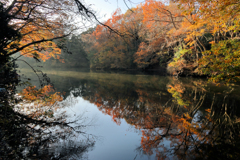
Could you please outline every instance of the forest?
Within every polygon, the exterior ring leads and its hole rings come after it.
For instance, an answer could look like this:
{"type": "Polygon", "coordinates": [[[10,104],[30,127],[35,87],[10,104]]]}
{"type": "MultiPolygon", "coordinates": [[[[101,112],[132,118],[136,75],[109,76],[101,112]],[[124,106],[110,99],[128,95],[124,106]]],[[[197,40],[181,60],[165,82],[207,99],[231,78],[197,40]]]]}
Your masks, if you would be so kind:
{"type": "Polygon", "coordinates": [[[211,81],[218,82],[218,81],[231,82],[239,81],[240,76],[239,69],[239,13],[238,9],[240,4],[237,0],[224,0],[218,1],[196,0],[192,1],[178,0],[171,0],[167,2],[152,0],[147,0],[133,8],[129,8],[125,13],[121,13],[121,9],[117,9],[107,21],[89,29],[79,34],[75,34],[67,38],[53,41],[60,48],[59,55],[51,57],[49,61],[46,61],[43,65],[50,67],[77,67],[108,70],[111,69],[124,70],[135,69],[139,70],[160,69],[171,75],[178,76],[209,76],[211,81]],[[64,44],[65,48],[61,48],[64,44]]]}
{"type": "Polygon", "coordinates": [[[121,13],[120,9],[117,9],[115,13],[104,24],[111,27],[111,30],[99,24],[93,32],[82,37],[84,43],[91,43],[87,50],[92,68],[108,68],[119,69],[138,68],[145,69],[155,67],[159,65],[167,68],[168,73],[175,75],[207,75],[214,81],[239,81],[239,15],[239,1],[229,0],[212,1],[202,0],[196,0],[190,1],[180,0],[170,1],[166,3],[160,1],[148,0],[134,8],[130,9],[125,13],[121,13]],[[85,41],[90,39],[91,41],[85,41]]]}
{"type": "Polygon", "coordinates": [[[146,1],[128,10],[124,14],[118,8],[107,21],[78,35],[73,36],[71,39],[65,39],[65,43],[69,46],[70,53],[72,49],[73,55],[69,56],[66,53],[59,56],[67,62],[79,55],[85,63],[84,66],[90,65],[90,68],[97,69],[139,69],[143,70],[164,68],[169,74],[177,76],[185,76],[189,75],[196,76],[208,76],[213,82],[222,81],[226,82],[233,81],[239,81],[240,76],[239,71],[240,64],[239,57],[239,37],[239,19],[240,21],[239,9],[240,3],[236,0],[222,0],[218,1],[196,0],[187,1],[185,0],[173,0],[166,2],[151,0],[146,1]]]}

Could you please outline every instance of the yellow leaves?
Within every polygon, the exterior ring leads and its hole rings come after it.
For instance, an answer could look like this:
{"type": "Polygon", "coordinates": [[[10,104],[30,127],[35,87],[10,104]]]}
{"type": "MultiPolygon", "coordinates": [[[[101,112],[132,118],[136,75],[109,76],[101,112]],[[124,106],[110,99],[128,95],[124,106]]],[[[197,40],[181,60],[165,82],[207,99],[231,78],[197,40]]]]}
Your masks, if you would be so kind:
{"type": "Polygon", "coordinates": [[[180,85],[182,84],[175,84],[174,86],[170,85],[166,86],[169,88],[168,91],[170,93],[171,93],[173,98],[174,98],[178,105],[186,107],[187,106],[189,106],[189,102],[188,101],[183,99],[183,94],[185,89],[180,85]]]}
{"type": "Polygon", "coordinates": [[[233,11],[232,8],[237,4],[236,0],[231,1],[233,0],[207,1],[203,1],[197,0],[191,3],[191,1],[180,0],[176,1],[180,4],[180,8],[182,9],[182,14],[184,14],[186,18],[184,20],[181,25],[181,28],[186,30],[184,31],[186,32],[182,32],[182,36],[186,36],[185,40],[190,46],[195,45],[194,38],[203,36],[206,32],[211,33],[213,34],[218,33],[224,34],[235,29],[236,29],[236,25],[240,23],[238,23],[234,22],[233,24],[232,22],[237,20],[240,16],[239,14],[232,14],[235,12],[239,12],[237,11],[233,11]]]}
{"type": "Polygon", "coordinates": [[[200,34],[204,34],[205,33],[205,29],[201,29],[200,32],[200,34]]]}

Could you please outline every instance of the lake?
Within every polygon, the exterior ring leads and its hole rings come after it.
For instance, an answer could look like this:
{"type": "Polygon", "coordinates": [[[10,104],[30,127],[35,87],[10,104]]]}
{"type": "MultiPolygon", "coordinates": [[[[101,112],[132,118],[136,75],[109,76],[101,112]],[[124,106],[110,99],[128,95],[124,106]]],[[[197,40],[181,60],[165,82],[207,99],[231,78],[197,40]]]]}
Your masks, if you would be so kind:
{"type": "MultiPolygon", "coordinates": [[[[53,116],[64,110],[68,121],[80,118],[82,123],[86,126],[83,130],[84,135],[80,134],[71,140],[81,142],[82,138],[92,139],[94,143],[88,150],[83,153],[76,152],[75,155],[68,157],[68,159],[110,160],[138,160],[161,159],[237,159],[240,155],[240,111],[239,107],[240,97],[240,88],[238,84],[226,86],[219,84],[208,83],[205,79],[186,77],[180,78],[141,73],[119,72],[110,72],[79,71],[75,69],[70,70],[47,70],[42,72],[47,74],[54,86],[57,92],[63,93],[63,101],[60,103],[65,106],[61,108],[53,116]]],[[[30,70],[22,69],[20,75],[24,74],[28,78],[33,85],[39,86],[39,81],[36,75],[30,70]]],[[[54,155],[56,150],[53,146],[48,147],[54,155]]],[[[19,92],[23,87],[18,88],[19,92]]]]}

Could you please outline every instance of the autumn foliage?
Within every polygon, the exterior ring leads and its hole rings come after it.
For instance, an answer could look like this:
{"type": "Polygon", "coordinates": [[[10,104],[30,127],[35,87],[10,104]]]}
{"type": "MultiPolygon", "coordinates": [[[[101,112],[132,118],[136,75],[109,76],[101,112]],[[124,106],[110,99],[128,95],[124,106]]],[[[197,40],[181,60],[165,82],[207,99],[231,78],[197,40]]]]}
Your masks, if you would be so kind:
{"type": "Polygon", "coordinates": [[[92,68],[103,68],[124,69],[135,68],[147,69],[157,65],[167,68],[169,73],[175,75],[206,75],[213,78],[210,80],[218,81],[223,80],[227,82],[238,80],[239,73],[237,72],[238,56],[238,47],[231,48],[238,45],[239,33],[239,3],[235,0],[224,0],[216,1],[196,0],[192,1],[176,0],[165,2],[153,0],[146,0],[146,1],[129,10],[125,13],[121,13],[120,8],[113,13],[112,17],[105,22],[105,26],[98,25],[95,30],[88,35],[92,39],[91,55],[90,59],[92,68]],[[227,43],[232,45],[228,45],[229,51],[223,55],[222,51],[227,43]],[[218,56],[209,54],[213,48],[218,55],[222,55],[222,59],[218,56]],[[212,63],[210,59],[218,59],[218,63],[212,63]],[[225,68],[229,68],[226,74],[225,68]],[[217,45],[219,52],[215,49],[217,45]],[[228,78],[222,78],[228,76],[228,78]]]}

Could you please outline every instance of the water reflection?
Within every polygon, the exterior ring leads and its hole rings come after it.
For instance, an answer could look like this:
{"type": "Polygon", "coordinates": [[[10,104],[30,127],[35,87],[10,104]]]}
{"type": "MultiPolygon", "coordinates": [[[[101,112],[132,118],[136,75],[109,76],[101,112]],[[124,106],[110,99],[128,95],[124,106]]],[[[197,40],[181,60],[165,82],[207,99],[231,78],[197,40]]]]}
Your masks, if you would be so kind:
{"type": "Polygon", "coordinates": [[[95,143],[93,138],[79,138],[80,135],[88,135],[82,130],[87,126],[83,123],[81,123],[81,117],[77,117],[74,121],[69,121],[67,115],[62,112],[57,112],[67,106],[66,102],[61,102],[62,98],[58,93],[54,93],[50,86],[46,86],[40,89],[36,89],[36,87],[29,87],[23,90],[21,94],[16,95],[16,87],[19,83],[19,79],[15,78],[17,75],[15,70],[11,69],[4,69],[0,79],[0,91],[1,96],[0,103],[0,159],[68,159],[75,158],[79,159],[83,158],[84,153],[93,147],[95,143]]]}
{"type": "Polygon", "coordinates": [[[157,159],[236,159],[240,156],[239,150],[240,134],[239,122],[240,121],[238,105],[240,101],[238,86],[217,86],[213,84],[207,84],[205,80],[184,78],[180,79],[176,79],[172,77],[165,77],[144,75],[93,73],[81,73],[73,72],[67,75],[63,72],[53,73],[48,72],[55,83],[55,87],[66,92],[65,98],[70,96],[77,97],[81,97],[85,100],[93,104],[103,113],[111,116],[113,121],[118,125],[125,121],[138,131],[141,135],[141,141],[137,149],[138,153],[150,155],[154,154],[157,159]]]}

